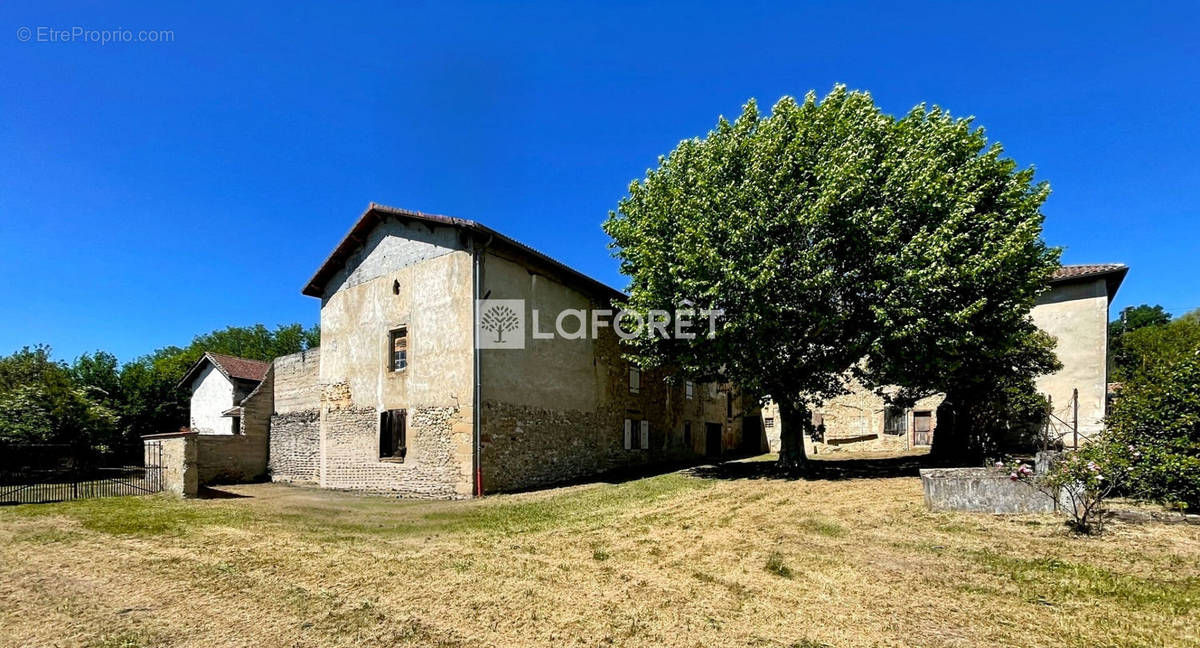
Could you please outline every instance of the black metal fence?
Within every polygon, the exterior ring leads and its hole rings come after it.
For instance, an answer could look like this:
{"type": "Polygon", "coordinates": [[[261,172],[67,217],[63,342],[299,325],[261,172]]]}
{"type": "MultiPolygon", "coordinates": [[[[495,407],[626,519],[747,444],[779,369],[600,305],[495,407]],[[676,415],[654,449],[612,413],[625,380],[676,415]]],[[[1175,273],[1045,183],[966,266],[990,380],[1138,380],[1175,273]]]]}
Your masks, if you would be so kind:
{"type": "Polygon", "coordinates": [[[0,505],[50,502],[89,498],[157,493],[163,490],[161,441],[103,452],[90,448],[82,448],[65,445],[0,445],[0,505]]]}

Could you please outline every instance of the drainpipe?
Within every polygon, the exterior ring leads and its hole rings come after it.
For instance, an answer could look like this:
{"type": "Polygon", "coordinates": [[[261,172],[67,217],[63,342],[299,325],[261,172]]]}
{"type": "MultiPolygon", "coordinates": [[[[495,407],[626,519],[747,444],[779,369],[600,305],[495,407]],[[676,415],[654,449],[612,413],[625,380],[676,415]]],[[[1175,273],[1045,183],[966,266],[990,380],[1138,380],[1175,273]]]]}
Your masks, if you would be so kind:
{"type": "Polygon", "coordinates": [[[474,377],[473,432],[474,496],[479,497],[483,495],[483,482],[481,452],[481,354],[478,337],[478,299],[482,298],[483,254],[492,242],[494,235],[490,235],[481,248],[476,248],[476,239],[472,236],[471,241],[473,261],[472,322],[474,377]]]}

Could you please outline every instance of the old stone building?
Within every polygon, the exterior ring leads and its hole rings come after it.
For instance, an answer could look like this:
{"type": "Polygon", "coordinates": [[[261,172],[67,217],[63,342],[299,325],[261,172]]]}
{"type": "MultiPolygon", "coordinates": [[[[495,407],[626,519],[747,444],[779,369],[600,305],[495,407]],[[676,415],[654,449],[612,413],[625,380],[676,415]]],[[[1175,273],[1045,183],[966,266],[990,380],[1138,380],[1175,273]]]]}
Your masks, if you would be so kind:
{"type": "Polygon", "coordinates": [[[746,412],[736,394],[712,384],[693,384],[661,372],[639,370],[621,358],[617,336],[609,326],[583,337],[548,335],[542,329],[560,313],[605,310],[622,294],[528,247],[475,222],[371,204],[302,291],[320,300],[321,348],[309,357],[277,359],[269,377],[272,396],[268,463],[273,480],[314,481],[325,487],[418,497],[453,498],[554,484],[617,470],[672,464],[765,448],[757,410],[746,412]],[[522,329],[509,332],[509,343],[520,337],[521,348],[480,348],[477,307],[502,299],[522,329]]]}
{"type": "MultiPolygon", "coordinates": [[[[1107,331],[1109,306],[1129,269],[1121,264],[1063,265],[1053,276],[1046,291],[1039,298],[1030,315],[1037,326],[1057,339],[1056,353],[1064,366],[1058,372],[1036,378],[1037,390],[1051,402],[1050,434],[1068,447],[1083,443],[1103,429],[1107,395],[1107,331]]],[[[830,400],[815,410],[813,421],[820,429],[817,439],[806,439],[806,451],[817,454],[841,451],[872,451],[895,452],[928,446],[932,443],[938,408],[945,396],[937,393],[919,401],[909,408],[894,408],[882,397],[857,385],[852,385],[848,393],[830,400]]],[[[777,451],[781,429],[776,406],[769,404],[763,408],[763,419],[769,446],[777,451]]]]}

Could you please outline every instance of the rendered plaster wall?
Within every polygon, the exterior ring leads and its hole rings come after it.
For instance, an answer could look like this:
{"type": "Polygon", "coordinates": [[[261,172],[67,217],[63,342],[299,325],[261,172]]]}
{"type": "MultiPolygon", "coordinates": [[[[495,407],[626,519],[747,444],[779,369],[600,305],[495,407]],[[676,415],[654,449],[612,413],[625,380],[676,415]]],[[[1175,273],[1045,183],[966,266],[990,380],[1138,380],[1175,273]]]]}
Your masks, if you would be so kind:
{"type": "Polygon", "coordinates": [[[451,227],[426,225],[394,218],[384,222],[368,236],[363,248],[330,283],[322,300],[320,370],[320,482],[322,486],[426,497],[464,497],[472,492],[473,396],[472,258],[451,227]],[[401,409],[408,411],[407,455],[402,462],[379,458],[380,412],[401,409]],[[389,331],[407,328],[407,367],[400,371],[390,371],[389,331]]]}
{"type": "Polygon", "coordinates": [[[1032,318],[1039,328],[1055,337],[1057,343],[1055,351],[1063,366],[1059,372],[1036,379],[1037,390],[1051,398],[1053,412],[1059,420],[1052,420],[1053,428],[1068,447],[1074,442],[1068,425],[1073,419],[1072,392],[1078,388],[1080,444],[1103,429],[1107,388],[1107,349],[1108,299],[1106,283],[1102,278],[1093,281],[1058,284],[1040,298],[1032,313],[1032,318]]]}
{"type": "Polygon", "coordinates": [[[231,418],[222,416],[222,412],[234,406],[235,390],[234,384],[209,362],[201,372],[193,380],[191,386],[192,394],[190,400],[190,428],[195,432],[202,434],[233,434],[231,418]]]}
{"type": "MultiPolygon", "coordinates": [[[[582,339],[534,339],[534,309],[538,310],[536,328],[541,333],[552,331],[558,314],[568,308],[589,313],[594,309],[611,307],[604,301],[526,262],[489,251],[484,258],[482,292],[494,299],[520,299],[525,301],[525,349],[483,349],[481,362],[482,406],[481,418],[482,478],[485,492],[513,490],[576,480],[610,471],[696,461],[706,455],[706,422],[721,426],[721,453],[742,452],[742,427],[746,413],[735,395],[732,417],[727,416],[725,394],[713,385],[695,384],[692,399],[687,399],[683,380],[655,371],[641,371],[639,393],[630,393],[630,365],[622,358],[617,336],[610,327],[601,327],[597,339],[588,334],[582,339]],[[649,448],[624,449],[624,420],[649,421],[649,448]],[[684,440],[684,423],[691,423],[690,439],[684,440]]],[[[579,327],[573,317],[563,325],[568,334],[579,327]]],[[[754,439],[754,453],[761,449],[761,434],[754,439]]],[[[639,424],[633,423],[634,434],[640,436],[639,424]]]]}

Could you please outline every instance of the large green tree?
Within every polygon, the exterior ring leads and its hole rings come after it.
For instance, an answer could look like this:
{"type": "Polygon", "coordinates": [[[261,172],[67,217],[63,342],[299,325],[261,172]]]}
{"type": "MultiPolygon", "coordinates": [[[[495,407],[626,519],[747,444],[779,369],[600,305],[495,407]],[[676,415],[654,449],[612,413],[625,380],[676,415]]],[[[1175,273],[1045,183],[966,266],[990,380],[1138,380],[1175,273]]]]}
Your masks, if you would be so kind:
{"type": "Polygon", "coordinates": [[[630,355],[642,364],[674,366],[692,377],[729,379],[751,396],[771,396],[779,405],[784,434],[780,460],[788,468],[804,462],[802,434],[810,428],[810,407],[846,390],[848,376],[881,390],[886,383],[904,387],[902,398],[947,389],[953,379],[986,369],[995,375],[1024,374],[1054,360],[1040,353],[1028,313],[1057,263],[1058,252],[1042,243],[1040,206],[1049,188],[1033,183],[1032,170],[1020,170],[969,121],[920,105],[899,120],[881,112],[868,94],[839,87],[821,101],[810,92],[801,103],[785,96],[765,118],[752,100],[734,123],[722,119],[705,138],[687,139],[637,182],[605,223],[623,272],[630,278],[630,310],[670,309],[686,299],[698,309],[723,309],[725,316],[715,335],[679,340],[646,335],[631,342],[630,355]],[[1014,373],[1012,359],[1039,356],[1014,373]]]}
{"type": "Polygon", "coordinates": [[[1144,328],[1154,328],[1163,326],[1171,322],[1171,315],[1160,305],[1141,304],[1137,306],[1130,306],[1122,309],[1117,318],[1108,324],[1109,365],[1108,370],[1112,380],[1120,381],[1126,379],[1138,361],[1136,350],[1129,348],[1125,343],[1125,336],[1144,328]]]}

